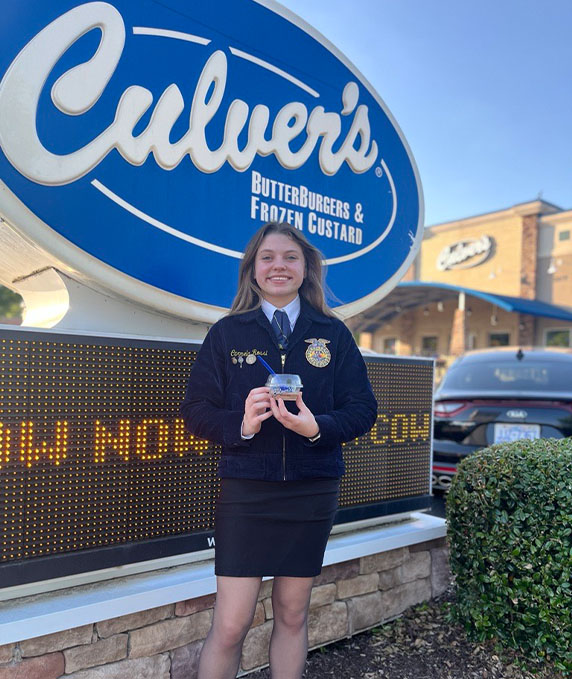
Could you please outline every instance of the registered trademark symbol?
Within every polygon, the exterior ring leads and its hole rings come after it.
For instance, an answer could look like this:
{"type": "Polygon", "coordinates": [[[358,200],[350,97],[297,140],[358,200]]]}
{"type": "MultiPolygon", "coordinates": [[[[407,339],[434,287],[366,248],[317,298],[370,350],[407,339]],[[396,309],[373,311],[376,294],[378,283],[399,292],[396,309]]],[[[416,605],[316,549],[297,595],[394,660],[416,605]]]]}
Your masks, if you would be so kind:
{"type": "Polygon", "coordinates": [[[378,178],[382,177],[383,175],[383,171],[382,167],[379,166],[375,168],[375,173],[378,178]]]}

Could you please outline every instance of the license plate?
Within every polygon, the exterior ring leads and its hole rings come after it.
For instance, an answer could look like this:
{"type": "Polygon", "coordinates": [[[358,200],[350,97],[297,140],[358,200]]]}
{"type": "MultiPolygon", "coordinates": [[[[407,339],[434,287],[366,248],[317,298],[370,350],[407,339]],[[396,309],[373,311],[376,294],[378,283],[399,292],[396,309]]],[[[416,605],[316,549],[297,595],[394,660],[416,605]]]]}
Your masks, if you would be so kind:
{"type": "Polygon", "coordinates": [[[522,439],[527,439],[531,440],[540,438],[540,425],[536,424],[512,424],[496,423],[494,426],[494,443],[499,443],[510,442],[522,439]]]}

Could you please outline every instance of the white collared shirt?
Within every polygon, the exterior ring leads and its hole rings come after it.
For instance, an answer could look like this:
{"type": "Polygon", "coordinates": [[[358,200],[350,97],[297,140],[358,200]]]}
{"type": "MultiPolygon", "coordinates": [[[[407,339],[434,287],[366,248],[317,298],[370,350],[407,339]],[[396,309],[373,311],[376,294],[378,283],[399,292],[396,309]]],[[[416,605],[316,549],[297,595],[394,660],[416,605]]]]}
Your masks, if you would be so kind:
{"type": "MultiPolygon", "coordinates": [[[[292,332],[299,316],[301,308],[299,294],[291,302],[280,310],[285,311],[288,317],[292,332]]],[[[261,305],[262,310],[271,324],[275,310],[279,309],[263,298],[261,305]]],[[[241,427],[241,439],[248,440],[254,437],[254,434],[246,436],[242,433],[242,424],[241,427]]]]}
{"type": "Polygon", "coordinates": [[[300,299],[298,294],[291,302],[281,309],[273,305],[265,299],[262,299],[261,306],[263,312],[271,324],[275,310],[279,309],[286,312],[290,323],[291,330],[293,330],[300,313],[300,299]]]}

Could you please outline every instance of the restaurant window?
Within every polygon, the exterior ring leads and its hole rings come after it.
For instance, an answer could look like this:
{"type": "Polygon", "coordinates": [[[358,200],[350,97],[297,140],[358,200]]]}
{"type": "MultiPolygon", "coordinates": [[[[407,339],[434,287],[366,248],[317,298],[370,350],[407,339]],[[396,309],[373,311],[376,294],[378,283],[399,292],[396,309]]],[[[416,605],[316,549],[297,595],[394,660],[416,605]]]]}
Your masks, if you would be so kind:
{"type": "Polygon", "coordinates": [[[389,354],[396,355],[396,343],[397,341],[395,337],[387,337],[383,339],[383,343],[382,354],[389,354]]]}
{"type": "Polygon", "coordinates": [[[421,354],[424,356],[436,356],[438,353],[438,336],[423,336],[422,339],[422,343],[421,354]]]}
{"type": "Polygon", "coordinates": [[[510,343],[510,333],[489,333],[489,346],[491,347],[504,346],[508,346],[510,343]]]}
{"type": "Polygon", "coordinates": [[[571,347],[570,338],[571,333],[569,329],[554,329],[552,330],[547,330],[545,334],[545,345],[555,347],[571,347]]]}

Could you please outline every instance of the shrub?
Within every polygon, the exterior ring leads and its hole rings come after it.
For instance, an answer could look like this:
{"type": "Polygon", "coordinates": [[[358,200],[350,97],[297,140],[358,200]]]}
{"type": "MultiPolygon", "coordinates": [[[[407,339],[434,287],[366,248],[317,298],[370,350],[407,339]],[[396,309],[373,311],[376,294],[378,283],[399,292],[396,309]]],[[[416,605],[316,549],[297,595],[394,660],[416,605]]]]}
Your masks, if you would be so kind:
{"type": "Polygon", "coordinates": [[[469,457],[461,463],[447,499],[447,516],[452,571],[456,577],[457,601],[453,612],[472,637],[480,640],[496,637],[503,645],[518,649],[534,661],[549,660],[567,675],[572,669],[572,439],[540,439],[492,446],[469,457]]]}

